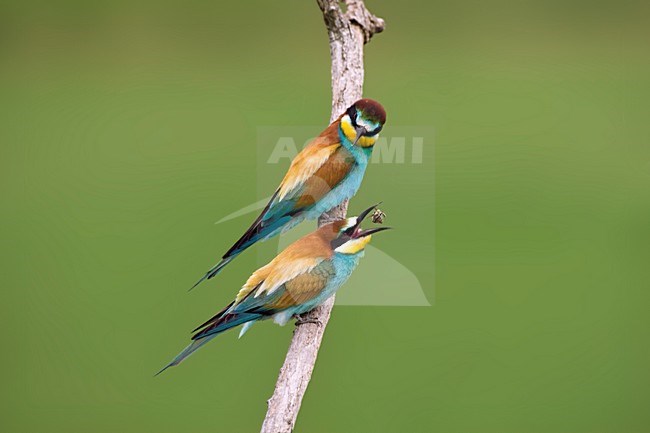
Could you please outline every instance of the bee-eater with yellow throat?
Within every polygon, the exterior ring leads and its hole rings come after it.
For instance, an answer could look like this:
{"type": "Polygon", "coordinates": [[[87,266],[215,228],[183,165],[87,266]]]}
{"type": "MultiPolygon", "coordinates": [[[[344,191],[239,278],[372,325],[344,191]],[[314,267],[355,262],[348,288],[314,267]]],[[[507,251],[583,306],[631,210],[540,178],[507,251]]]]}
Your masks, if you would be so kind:
{"type": "Polygon", "coordinates": [[[220,262],[210,269],[192,288],[205,280],[213,277],[232,260],[246,249],[258,241],[267,239],[289,229],[306,219],[316,219],[320,215],[353,196],[359,188],[371,155],[373,147],[386,120],[385,109],[377,102],[370,99],[361,99],[354,103],[294,158],[284,178],[263,211],[244,234],[223,256],[220,262]]]}
{"type": "Polygon", "coordinates": [[[362,220],[377,206],[373,206],[356,217],[338,220],[323,226],[293,243],[274,258],[271,262],[255,271],[248,279],[233,301],[217,314],[194,330],[198,331],[192,338],[192,343],[188,346],[158,373],[178,364],[217,335],[229,329],[244,324],[239,337],[245,333],[254,322],[271,318],[282,326],[294,316],[310,311],[333,295],[347,280],[358,264],[373,233],[388,229],[390,227],[380,227],[363,230],[361,226],[362,220]]]}

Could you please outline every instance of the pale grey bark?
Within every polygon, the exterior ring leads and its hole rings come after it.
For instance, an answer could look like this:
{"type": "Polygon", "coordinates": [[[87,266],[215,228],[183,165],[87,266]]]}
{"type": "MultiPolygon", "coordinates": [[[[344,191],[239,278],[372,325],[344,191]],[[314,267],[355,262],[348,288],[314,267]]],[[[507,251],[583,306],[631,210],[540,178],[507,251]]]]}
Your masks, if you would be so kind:
{"type": "MultiPolygon", "coordinates": [[[[317,0],[328,31],[331,59],[332,104],[331,121],[335,120],[349,106],[362,97],[364,75],[363,56],[363,46],[376,33],[383,31],[385,21],[372,15],[366,8],[362,0],[344,0],[345,13],[337,0],[317,0]]],[[[325,329],[329,320],[334,301],[333,297],[304,316],[302,324],[296,326],[284,363],[280,370],[273,395],[268,401],[268,410],[260,433],[289,433],[293,430],[303,397],[311,377],[325,329]]],[[[322,215],[319,219],[319,225],[345,217],[347,209],[347,201],[339,206],[322,215]]]]}

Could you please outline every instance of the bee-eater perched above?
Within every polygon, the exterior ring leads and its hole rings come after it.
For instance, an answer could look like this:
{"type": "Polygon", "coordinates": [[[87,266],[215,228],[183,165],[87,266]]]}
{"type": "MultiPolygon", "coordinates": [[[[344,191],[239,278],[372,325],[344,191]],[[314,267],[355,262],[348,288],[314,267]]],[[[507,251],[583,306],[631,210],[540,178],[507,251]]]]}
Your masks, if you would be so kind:
{"type": "Polygon", "coordinates": [[[370,99],[360,99],[352,105],[315,139],[306,146],[293,160],[284,178],[263,211],[236,243],[225,253],[220,262],[209,270],[192,288],[204,280],[212,278],[225,266],[239,254],[258,241],[267,239],[289,229],[306,219],[315,219],[323,213],[349,199],[357,192],[365,172],[373,147],[386,120],[385,109],[377,102],[370,99]]]}
{"type": "Polygon", "coordinates": [[[274,258],[271,262],[255,271],[248,279],[233,301],[213,317],[198,327],[193,331],[198,331],[192,338],[193,342],[160,371],[176,365],[220,333],[239,325],[244,325],[240,333],[240,338],[255,321],[272,318],[278,324],[283,325],[294,316],[310,311],[334,294],[349,277],[356,267],[372,234],[389,228],[382,227],[363,230],[360,226],[362,221],[377,206],[373,206],[356,217],[338,220],[323,226],[293,243],[274,258]]]}

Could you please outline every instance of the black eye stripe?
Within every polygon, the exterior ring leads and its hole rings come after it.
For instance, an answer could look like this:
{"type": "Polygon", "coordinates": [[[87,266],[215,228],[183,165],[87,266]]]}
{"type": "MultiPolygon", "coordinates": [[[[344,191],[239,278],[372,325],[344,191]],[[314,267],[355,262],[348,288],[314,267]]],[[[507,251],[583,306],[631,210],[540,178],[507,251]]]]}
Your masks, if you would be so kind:
{"type": "Polygon", "coordinates": [[[351,237],[346,234],[342,234],[342,235],[335,239],[330,242],[332,249],[335,249],[347,242],[347,241],[351,239],[351,237]]]}
{"type": "Polygon", "coordinates": [[[352,125],[355,127],[357,127],[357,122],[356,124],[357,116],[357,111],[353,106],[348,108],[347,113],[351,120],[352,125]]]}
{"type": "Polygon", "coordinates": [[[368,131],[363,134],[365,136],[372,136],[377,134],[382,130],[382,126],[381,125],[379,126],[373,130],[372,131],[368,131]]]}
{"type": "Polygon", "coordinates": [[[334,239],[331,243],[332,249],[335,249],[351,239],[354,232],[356,228],[357,227],[353,226],[346,229],[340,234],[338,238],[334,239]]]}

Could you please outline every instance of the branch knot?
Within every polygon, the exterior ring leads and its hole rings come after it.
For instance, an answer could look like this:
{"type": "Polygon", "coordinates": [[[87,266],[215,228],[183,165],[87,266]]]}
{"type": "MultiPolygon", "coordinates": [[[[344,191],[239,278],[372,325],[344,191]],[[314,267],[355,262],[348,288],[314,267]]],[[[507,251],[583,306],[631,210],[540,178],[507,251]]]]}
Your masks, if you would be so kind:
{"type": "Polygon", "coordinates": [[[385,28],[385,21],[369,12],[362,0],[346,0],[347,10],[345,15],[349,22],[358,25],[362,30],[364,37],[364,43],[368,43],[374,34],[382,32],[385,28]]]}
{"type": "Polygon", "coordinates": [[[353,24],[360,28],[364,37],[364,44],[369,42],[374,34],[382,32],[385,28],[385,23],[383,19],[376,16],[369,12],[362,0],[342,0],[346,10],[344,14],[338,0],[317,0],[320,8],[323,13],[325,21],[329,31],[338,31],[353,24]]]}

